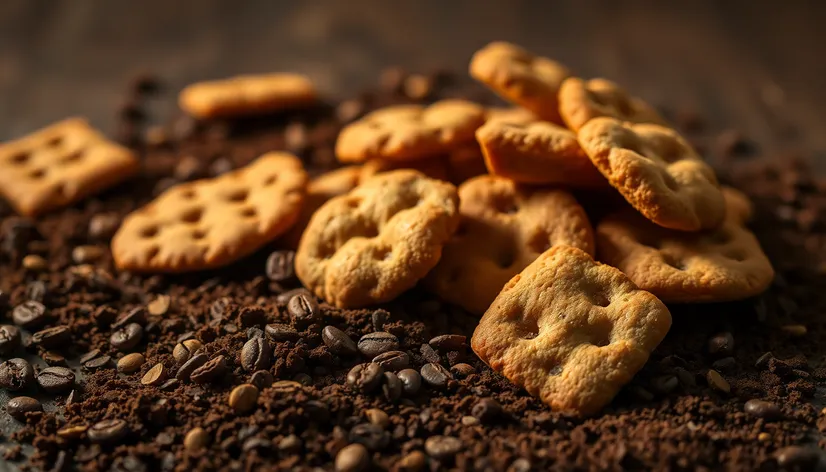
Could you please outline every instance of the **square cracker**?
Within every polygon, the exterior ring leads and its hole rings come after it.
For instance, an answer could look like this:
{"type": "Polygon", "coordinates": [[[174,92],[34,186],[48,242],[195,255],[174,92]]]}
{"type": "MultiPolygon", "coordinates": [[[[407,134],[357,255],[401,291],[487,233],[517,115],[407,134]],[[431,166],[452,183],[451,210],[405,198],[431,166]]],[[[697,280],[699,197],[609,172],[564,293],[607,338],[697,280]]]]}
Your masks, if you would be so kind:
{"type": "Polygon", "coordinates": [[[566,246],[555,246],[543,254],[508,283],[482,318],[472,337],[471,345],[475,353],[493,369],[555,409],[570,413],[585,415],[593,414],[606,405],[646,362],[653,349],[661,342],[671,325],[671,315],[665,305],[651,293],[641,290],[617,269],[596,262],[582,250],[566,246]]]}
{"type": "Polygon", "coordinates": [[[0,192],[22,215],[35,216],[51,210],[67,206],[120,182],[137,172],[140,163],[130,150],[109,140],[93,128],[83,118],[69,118],[13,141],[0,145],[0,192]]]}

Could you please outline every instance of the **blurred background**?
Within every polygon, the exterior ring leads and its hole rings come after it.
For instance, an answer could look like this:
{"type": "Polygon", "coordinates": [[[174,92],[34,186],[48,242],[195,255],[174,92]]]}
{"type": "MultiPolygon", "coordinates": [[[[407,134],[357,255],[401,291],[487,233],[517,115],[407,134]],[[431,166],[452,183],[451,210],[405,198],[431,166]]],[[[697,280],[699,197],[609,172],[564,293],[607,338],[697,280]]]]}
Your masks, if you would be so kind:
{"type": "Polygon", "coordinates": [[[509,40],[565,63],[580,75],[609,77],[656,104],[703,113],[712,127],[740,129],[770,151],[797,147],[826,163],[826,60],[826,2],[804,1],[679,0],[667,1],[418,0],[409,2],[387,0],[297,1],[142,0],[137,2],[101,0],[1,0],[0,5],[0,140],[9,139],[70,115],[83,115],[107,132],[113,132],[115,112],[123,100],[128,82],[137,74],[148,73],[162,78],[167,94],[158,104],[159,116],[175,112],[174,94],[188,82],[249,72],[296,71],[308,74],[330,97],[344,97],[376,84],[381,69],[397,64],[417,73],[447,68],[465,73],[471,53],[493,39],[509,40]]]}

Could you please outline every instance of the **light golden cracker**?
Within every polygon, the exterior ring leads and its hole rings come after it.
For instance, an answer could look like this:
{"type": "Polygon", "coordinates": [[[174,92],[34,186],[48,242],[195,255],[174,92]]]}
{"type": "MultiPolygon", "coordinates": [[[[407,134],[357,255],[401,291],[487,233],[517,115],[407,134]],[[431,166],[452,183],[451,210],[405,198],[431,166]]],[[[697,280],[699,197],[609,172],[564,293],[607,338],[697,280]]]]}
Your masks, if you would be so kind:
{"type": "Polygon", "coordinates": [[[494,120],[488,122],[477,130],[476,136],[483,152],[487,169],[491,174],[509,178],[520,183],[539,184],[558,184],[573,187],[607,187],[608,183],[581,148],[575,134],[571,131],[546,121],[536,121],[520,124],[494,120]]]}
{"type": "Polygon", "coordinates": [[[714,172],[675,130],[658,125],[624,123],[612,118],[596,118],[584,126],[577,135],[580,144],[596,167],[632,206],[654,223],[664,227],[686,231],[696,231],[717,227],[725,216],[725,203],[714,172]]]}
{"type": "Polygon", "coordinates": [[[364,162],[371,159],[380,159],[390,161],[401,161],[414,160],[446,153],[458,146],[473,140],[475,130],[484,123],[485,110],[479,105],[464,100],[444,100],[428,106],[414,105],[398,105],[378,110],[347,126],[340,132],[336,145],[336,155],[341,162],[364,162]]]}
{"type": "Polygon", "coordinates": [[[440,259],[443,246],[454,232],[459,220],[457,191],[451,184],[431,179],[414,170],[398,170],[377,175],[369,179],[347,194],[329,200],[313,216],[302,238],[295,260],[296,273],[305,286],[330,303],[340,307],[361,307],[391,300],[416,284],[440,259]]]}
{"type": "Polygon", "coordinates": [[[598,117],[609,117],[632,123],[649,123],[665,125],[665,121],[654,108],[640,98],[632,96],[617,84],[605,79],[592,79],[587,81],[576,77],[567,78],[562,84],[559,93],[559,107],[562,118],[569,129],[576,131],[580,129],[589,121],[598,117]]]}
{"type": "MultiPolygon", "coordinates": [[[[747,298],[763,292],[770,284],[774,276],[773,268],[753,234],[744,227],[743,213],[732,209],[723,225],[713,230],[696,233],[688,233],[665,229],[654,225],[632,210],[628,209],[614,214],[602,220],[596,229],[600,260],[621,270],[641,288],[650,291],[666,302],[688,303],[729,301],[747,298]]],[[[728,201],[733,205],[739,205],[743,201],[728,201]]]]}
{"type": "Polygon", "coordinates": [[[486,85],[502,97],[530,111],[539,118],[562,124],[558,108],[558,94],[561,83],[570,75],[570,71],[564,66],[556,61],[535,55],[516,45],[504,42],[493,42],[476,52],[470,62],[470,75],[486,85]]]}
{"type": "Polygon", "coordinates": [[[726,186],[722,186],[721,191],[723,194],[726,205],[726,215],[727,219],[734,219],[742,224],[748,223],[753,216],[754,210],[753,205],[749,197],[739,190],[726,186]]]}
{"type": "Polygon", "coordinates": [[[487,170],[482,152],[478,144],[474,141],[456,149],[450,152],[447,157],[447,180],[457,185],[459,185],[472,178],[480,175],[487,174],[487,170]]]}
{"type": "Polygon", "coordinates": [[[590,254],[594,253],[593,231],[584,210],[570,194],[562,190],[520,187],[510,180],[499,177],[485,175],[470,180],[459,188],[461,220],[457,231],[445,247],[440,262],[425,278],[426,287],[442,298],[475,314],[482,315],[506,283],[550,247],[561,245],[575,246],[590,254]]]}
{"type": "Polygon", "coordinates": [[[347,166],[323,174],[314,178],[308,183],[306,197],[297,221],[281,239],[285,246],[293,249],[297,248],[303,233],[313,214],[329,199],[348,192],[358,185],[362,170],[362,166],[347,166]]]}
{"type": "Polygon", "coordinates": [[[22,215],[35,216],[54,209],[62,208],[117,184],[136,173],[139,168],[139,162],[130,150],[107,139],[81,118],[70,118],[54,124],[16,140],[0,144],[0,194],[22,215]]]}
{"type": "Polygon", "coordinates": [[[508,283],[482,318],[471,339],[471,345],[475,353],[493,369],[555,409],[569,413],[588,415],[595,413],[608,404],[620,389],[643,367],[652,351],[663,339],[671,326],[671,316],[665,305],[651,293],[641,290],[617,269],[597,263],[585,252],[572,247],[556,246],[547,251],[508,283]]]}
{"type": "Polygon", "coordinates": [[[271,152],[260,157],[250,165],[214,178],[176,185],[163,193],[150,203],[127,216],[112,241],[112,252],[115,263],[119,269],[140,272],[183,272],[209,269],[229,264],[251,253],[287,231],[297,220],[303,202],[308,178],[299,159],[287,153],[271,152]]]}
{"type": "Polygon", "coordinates": [[[440,180],[448,180],[448,160],[443,154],[438,156],[406,161],[388,161],[380,159],[371,159],[361,166],[360,183],[376,175],[394,170],[409,169],[418,171],[428,177],[440,180]]]}
{"type": "Polygon", "coordinates": [[[200,82],[188,86],[182,90],[179,96],[179,103],[182,109],[191,115],[200,118],[235,117],[268,113],[310,105],[316,102],[316,91],[310,79],[303,75],[291,73],[274,73],[268,74],[239,76],[221,80],[200,82]]]}

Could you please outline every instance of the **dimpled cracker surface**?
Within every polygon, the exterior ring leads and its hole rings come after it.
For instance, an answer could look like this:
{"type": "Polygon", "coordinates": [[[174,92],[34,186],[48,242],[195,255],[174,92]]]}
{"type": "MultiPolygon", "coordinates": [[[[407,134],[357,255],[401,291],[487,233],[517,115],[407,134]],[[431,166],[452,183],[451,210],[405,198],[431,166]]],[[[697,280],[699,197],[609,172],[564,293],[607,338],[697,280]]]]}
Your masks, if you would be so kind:
{"type": "Polygon", "coordinates": [[[266,113],[313,104],[316,100],[316,91],[310,79],[303,75],[291,73],[275,73],[269,74],[239,76],[221,80],[200,82],[188,86],[182,90],[179,96],[179,105],[188,113],[199,118],[231,117],[266,113]]]}
{"type": "Polygon", "coordinates": [[[340,307],[359,307],[391,300],[413,286],[435,266],[441,256],[443,246],[454,232],[459,221],[458,196],[455,188],[451,184],[431,179],[414,170],[398,170],[381,174],[369,179],[347,194],[331,199],[316,212],[303,236],[296,255],[295,265],[296,273],[305,286],[330,303],[340,307]]]}
{"type": "Polygon", "coordinates": [[[631,96],[617,84],[605,79],[593,79],[586,81],[575,76],[567,79],[562,83],[559,94],[559,105],[562,118],[569,129],[577,131],[589,121],[598,117],[610,117],[629,122],[642,123],[665,124],[664,120],[655,109],[640,98],[631,96]]]}
{"type": "Polygon", "coordinates": [[[142,272],[182,272],[209,269],[229,264],[254,251],[285,232],[296,222],[304,199],[308,179],[300,161],[288,153],[272,152],[262,156],[247,166],[214,178],[176,185],[145,206],[128,215],[112,241],[112,253],[118,269],[142,272]]]}
{"type": "Polygon", "coordinates": [[[139,168],[139,162],[130,150],[106,139],[102,134],[90,127],[86,120],[79,118],[70,118],[54,124],[16,140],[0,144],[0,193],[22,215],[35,216],[51,210],[70,205],[88,196],[110,187],[135,174],[139,168]]]}
{"type": "Polygon", "coordinates": [[[446,300],[481,316],[508,281],[550,247],[558,245],[576,246],[590,254],[594,252],[593,231],[584,210],[570,194],[562,190],[520,187],[510,180],[493,176],[480,176],[470,180],[459,187],[461,221],[458,230],[444,248],[441,260],[425,279],[427,288],[446,300]]]}
{"type": "Polygon", "coordinates": [[[585,252],[572,247],[556,246],[545,252],[534,262],[508,282],[481,320],[471,339],[472,350],[488,365],[556,410],[582,415],[591,415],[604,407],[646,362],[650,354],[665,336],[671,326],[671,316],[665,305],[651,293],[641,290],[617,269],[596,262],[585,252]]]}
{"type": "Polygon", "coordinates": [[[725,203],[714,172],[676,131],[659,125],[624,123],[612,118],[596,118],[584,126],[577,135],[580,144],[597,168],[631,205],[647,218],[660,226],[686,231],[697,231],[718,226],[723,220],[725,213],[725,203]]]}
{"type": "Polygon", "coordinates": [[[395,161],[413,160],[445,153],[458,146],[473,140],[475,130],[485,122],[485,109],[478,105],[464,100],[444,100],[428,106],[414,105],[397,105],[375,111],[344,128],[340,133],[336,143],[336,155],[341,162],[363,162],[373,158],[395,161]]]}
{"type": "Polygon", "coordinates": [[[576,187],[608,187],[608,183],[581,148],[575,134],[571,131],[546,121],[539,121],[516,123],[501,119],[495,119],[489,121],[477,130],[476,137],[482,149],[488,171],[492,174],[509,178],[520,183],[541,184],[560,184],[576,187]]]}
{"type": "Polygon", "coordinates": [[[476,52],[470,62],[470,76],[485,84],[502,97],[532,112],[537,117],[557,123],[562,123],[558,109],[558,94],[561,83],[570,75],[570,71],[563,65],[553,60],[535,55],[518,46],[505,42],[493,42],[476,52]]]}
{"type": "Polygon", "coordinates": [[[745,196],[730,188],[726,193],[729,207],[727,219],[718,229],[695,233],[688,233],[665,229],[652,224],[630,208],[605,218],[597,227],[597,236],[600,260],[621,270],[640,287],[653,293],[666,302],[694,303],[731,301],[750,297],[763,292],[770,284],[774,276],[773,268],[754,235],[744,227],[745,215],[740,198],[745,196]]]}

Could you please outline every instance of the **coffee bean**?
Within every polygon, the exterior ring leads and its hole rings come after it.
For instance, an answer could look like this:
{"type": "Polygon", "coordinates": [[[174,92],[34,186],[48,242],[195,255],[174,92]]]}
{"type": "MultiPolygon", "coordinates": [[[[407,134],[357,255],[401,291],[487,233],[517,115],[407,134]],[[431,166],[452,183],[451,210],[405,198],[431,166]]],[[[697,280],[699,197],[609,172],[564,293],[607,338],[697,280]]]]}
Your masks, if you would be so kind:
{"type": "Polygon", "coordinates": [[[407,368],[400,371],[397,375],[402,384],[404,394],[411,396],[417,394],[422,384],[421,375],[416,370],[407,368]]]}
{"type": "Polygon", "coordinates": [[[210,438],[208,433],[202,427],[195,427],[186,433],[183,443],[184,447],[187,451],[193,452],[204,448],[209,444],[210,438]]]}
{"type": "Polygon", "coordinates": [[[247,372],[252,372],[269,368],[271,364],[271,348],[268,342],[260,336],[247,341],[242,348],[241,353],[241,365],[247,372]]]}
{"type": "Polygon", "coordinates": [[[36,280],[28,283],[26,286],[25,296],[27,300],[43,303],[46,297],[47,293],[47,289],[46,284],[42,281],[36,280]]]}
{"type": "Polygon", "coordinates": [[[716,370],[723,372],[731,372],[737,367],[737,363],[734,357],[724,357],[713,362],[712,367],[716,370]]]}
{"type": "Polygon", "coordinates": [[[26,396],[19,396],[9,400],[6,406],[6,410],[11,416],[19,421],[25,421],[26,413],[43,411],[42,404],[36,399],[26,396]]]}
{"type": "Polygon", "coordinates": [[[65,346],[70,343],[72,339],[71,335],[71,331],[68,326],[56,326],[54,327],[44,329],[33,334],[31,339],[32,343],[46,349],[57,349],[65,346]]]}
{"type": "Polygon", "coordinates": [[[167,373],[165,367],[163,363],[157,363],[151,368],[147,371],[141,379],[141,384],[148,386],[157,386],[165,381],[167,377],[167,373]]]}
{"type": "Polygon", "coordinates": [[[178,364],[182,364],[191,358],[191,356],[204,346],[198,339],[188,339],[177,344],[173,350],[173,357],[178,364]]]}
{"type": "Polygon", "coordinates": [[[211,303],[210,310],[210,315],[212,319],[219,320],[223,319],[225,317],[229,316],[231,310],[232,304],[232,300],[227,297],[223,297],[211,303]]]}
{"type": "Polygon", "coordinates": [[[53,351],[48,351],[41,353],[41,357],[47,365],[57,367],[64,367],[68,366],[68,364],[65,357],[58,353],[53,351]]]}
{"type": "Polygon", "coordinates": [[[107,355],[103,355],[98,357],[97,357],[86,362],[82,364],[85,369],[90,370],[95,370],[109,366],[111,361],[111,357],[107,355]]]}
{"type": "Polygon", "coordinates": [[[190,380],[196,383],[204,384],[217,381],[227,373],[228,369],[223,355],[218,355],[193,371],[190,376],[190,380]]]}
{"type": "Polygon", "coordinates": [[[396,463],[393,470],[396,470],[400,472],[418,472],[425,469],[427,461],[427,456],[422,451],[414,450],[403,457],[396,463]]]}
{"type": "Polygon", "coordinates": [[[783,332],[792,337],[802,337],[806,335],[808,331],[807,327],[803,325],[797,324],[791,324],[789,325],[784,325],[780,327],[783,332]]]}
{"type": "Polygon", "coordinates": [[[75,375],[70,369],[63,367],[47,367],[39,372],[36,377],[38,385],[45,391],[52,394],[57,394],[66,392],[74,388],[75,382],[75,375]]]}
{"type": "Polygon", "coordinates": [[[176,379],[183,382],[191,380],[191,375],[199,368],[205,365],[209,360],[209,356],[204,353],[196,353],[188,360],[180,366],[176,374],[176,379]]]}
{"type": "Polygon", "coordinates": [[[27,270],[33,272],[42,272],[48,270],[48,262],[42,257],[36,254],[27,254],[22,260],[22,266],[27,270]]]}
{"type": "Polygon", "coordinates": [[[502,417],[503,411],[501,404],[494,399],[489,397],[479,399],[474,405],[471,410],[471,414],[482,423],[490,424],[502,417]]]}
{"type": "Polygon", "coordinates": [[[88,426],[84,425],[70,425],[62,428],[57,431],[58,436],[64,439],[72,440],[76,440],[81,438],[85,435],[88,430],[88,426]]]}
{"type": "Polygon", "coordinates": [[[112,347],[120,351],[125,352],[135,348],[140,342],[143,336],[143,329],[138,323],[130,323],[113,332],[110,337],[110,343],[112,347]]]}
{"type": "Polygon", "coordinates": [[[382,392],[387,401],[393,403],[397,401],[401,398],[403,391],[403,384],[396,374],[389,372],[384,372],[383,377],[382,392]]]}
{"type": "Polygon", "coordinates": [[[388,321],[390,317],[390,313],[386,310],[382,309],[377,309],[372,313],[371,318],[372,323],[374,331],[382,331],[384,324],[388,321]]]}
{"type": "Polygon", "coordinates": [[[263,370],[255,371],[250,378],[249,383],[255,386],[260,390],[263,390],[272,386],[274,379],[272,375],[269,371],[263,370]]]}
{"type": "Polygon", "coordinates": [[[143,354],[139,353],[132,353],[126,355],[117,361],[117,370],[122,373],[127,374],[133,373],[138,371],[142,366],[145,362],[145,358],[143,354]]]}
{"type": "Polygon", "coordinates": [[[382,410],[377,408],[372,408],[365,411],[365,415],[370,423],[383,429],[386,429],[390,423],[390,419],[388,414],[382,410]]]}
{"type": "Polygon", "coordinates": [[[420,373],[424,381],[431,386],[437,388],[444,388],[452,377],[452,374],[444,367],[440,364],[432,363],[428,363],[421,368],[420,373]]]}
{"type": "Polygon", "coordinates": [[[269,280],[276,282],[284,282],[292,280],[295,276],[294,266],[295,252],[288,250],[282,250],[271,253],[268,257],[266,263],[266,274],[269,280]]]}
{"type": "Polygon", "coordinates": [[[0,355],[5,356],[14,352],[21,344],[21,332],[16,326],[10,325],[0,325],[0,355]]]}
{"type": "Polygon", "coordinates": [[[90,427],[87,434],[91,442],[101,444],[112,444],[122,439],[128,434],[129,430],[126,422],[121,419],[110,419],[98,422],[90,427]]]}
{"type": "Polygon", "coordinates": [[[273,383],[270,390],[281,395],[288,395],[296,393],[302,389],[303,385],[297,382],[288,380],[280,380],[273,383]]]}
{"type": "Polygon", "coordinates": [[[295,453],[301,450],[302,442],[300,438],[294,434],[290,434],[279,441],[277,446],[278,450],[287,453],[295,453]]]}
{"type": "Polygon", "coordinates": [[[407,368],[410,364],[410,357],[406,352],[400,351],[389,351],[378,355],[373,360],[373,362],[378,363],[385,371],[398,371],[407,368]]]}
{"type": "Polygon", "coordinates": [[[145,308],[141,307],[137,307],[119,316],[115,322],[111,326],[112,329],[119,329],[134,323],[143,326],[147,323],[147,312],[145,308]]]}
{"type": "Polygon", "coordinates": [[[171,297],[167,295],[159,295],[147,305],[147,310],[150,315],[155,316],[160,316],[164,315],[169,311],[171,304],[171,297]]]}
{"type": "Polygon", "coordinates": [[[312,385],[313,381],[311,376],[305,373],[299,373],[294,376],[293,381],[297,382],[305,386],[309,386],[312,385]]]}
{"type": "Polygon", "coordinates": [[[92,216],[89,222],[88,233],[90,238],[98,240],[108,240],[115,234],[120,224],[120,217],[115,213],[99,213],[92,216]]]}
{"type": "Polygon", "coordinates": [[[293,324],[300,327],[308,325],[321,318],[320,308],[318,302],[312,297],[305,294],[297,294],[290,299],[287,307],[293,324]]]}
{"type": "Polygon", "coordinates": [[[47,308],[40,302],[29,300],[15,307],[12,312],[12,317],[14,324],[29,330],[39,328],[45,324],[48,318],[47,308]]]}
{"type": "Polygon", "coordinates": [[[662,376],[658,376],[653,378],[650,383],[652,390],[658,393],[663,394],[667,394],[671,392],[679,386],[679,381],[677,377],[673,375],[664,375],[662,376]]]}
{"type": "Polygon", "coordinates": [[[684,368],[680,367],[675,367],[674,371],[678,379],[681,384],[687,387],[692,387],[696,386],[696,382],[695,375],[690,372],[684,368]]]}
{"type": "Polygon", "coordinates": [[[355,355],[359,353],[356,343],[345,333],[339,329],[332,326],[326,326],[322,331],[322,340],[332,353],[338,355],[355,355]]]}
{"type": "Polygon", "coordinates": [[[18,391],[25,388],[33,382],[34,378],[34,370],[31,364],[23,358],[13,358],[0,363],[0,388],[12,391],[18,391]]]}
{"type": "Polygon", "coordinates": [[[390,438],[387,432],[382,428],[372,424],[367,423],[354,426],[350,431],[349,436],[349,440],[353,443],[363,444],[369,450],[375,451],[380,450],[388,445],[390,438]]]}
{"type": "Polygon", "coordinates": [[[266,326],[264,331],[267,338],[275,342],[281,342],[294,341],[298,340],[300,336],[296,330],[288,325],[284,324],[274,323],[266,326]]]}
{"type": "Polygon", "coordinates": [[[744,405],[744,412],[750,415],[768,420],[776,420],[782,418],[782,412],[779,406],[773,403],[767,401],[756,399],[750,399],[744,405]]]}
{"type": "Polygon", "coordinates": [[[399,342],[397,337],[389,333],[380,331],[364,335],[359,340],[357,346],[359,350],[366,356],[372,358],[388,351],[398,350],[399,342]]]}
{"type": "Polygon", "coordinates": [[[258,388],[251,384],[241,384],[232,390],[229,397],[229,405],[234,410],[237,415],[242,415],[254,409],[257,403],[259,392],[258,388]]]}
{"type": "Polygon", "coordinates": [[[475,368],[469,364],[465,363],[459,363],[451,366],[450,371],[454,376],[460,378],[464,378],[476,373],[475,368]]]}
{"type": "Polygon", "coordinates": [[[726,393],[730,393],[730,385],[719,373],[714,370],[708,370],[706,377],[709,386],[719,391],[726,393]]]}
{"type": "Polygon", "coordinates": [[[821,452],[817,449],[813,447],[797,446],[788,446],[779,450],[775,454],[777,465],[783,470],[808,471],[814,469],[818,462],[821,452]]]}
{"type": "Polygon", "coordinates": [[[449,459],[456,455],[463,447],[462,441],[457,438],[449,436],[430,436],[425,442],[425,450],[427,454],[439,460],[449,459]]]}
{"type": "Polygon", "coordinates": [[[361,472],[366,470],[370,466],[371,460],[367,449],[363,444],[355,443],[344,447],[337,454],[335,460],[335,468],[336,472],[361,472]]]}
{"type": "Polygon", "coordinates": [[[770,360],[774,358],[772,353],[770,352],[766,352],[757,359],[755,363],[755,367],[761,370],[763,370],[768,364],[770,360]]]}
{"type": "Polygon", "coordinates": [[[710,338],[708,342],[708,349],[710,354],[722,357],[733,355],[734,345],[734,339],[731,333],[727,332],[719,333],[710,338]]]}
{"type": "Polygon", "coordinates": [[[251,339],[258,337],[262,337],[264,336],[264,332],[261,328],[254,326],[247,329],[246,334],[248,340],[251,339]]]}
{"type": "Polygon", "coordinates": [[[94,359],[101,356],[101,351],[98,349],[93,349],[93,350],[86,353],[81,356],[80,355],[79,362],[81,364],[85,364],[85,363],[94,359]]]}
{"type": "Polygon", "coordinates": [[[364,393],[368,393],[374,390],[382,383],[384,370],[378,363],[370,363],[360,364],[355,366],[348,372],[346,380],[348,386],[364,393]]]}
{"type": "Polygon", "coordinates": [[[105,251],[101,246],[88,245],[76,246],[72,251],[72,259],[75,264],[88,264],[93,263],[101,259],[105,255],[105,251]]]}
{"type": "Polygon", "coordinates": [[[458,335],[448,334],[434,337],[428,343],[431,347],[445,351],[458,350],[464,347],[466,340],[466,336],[458,335]]]}

